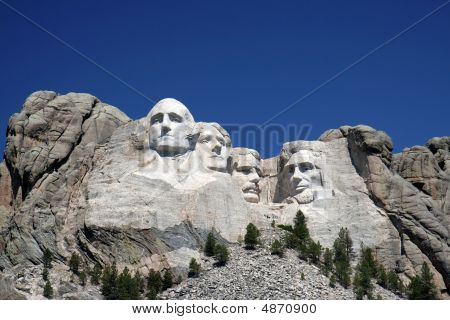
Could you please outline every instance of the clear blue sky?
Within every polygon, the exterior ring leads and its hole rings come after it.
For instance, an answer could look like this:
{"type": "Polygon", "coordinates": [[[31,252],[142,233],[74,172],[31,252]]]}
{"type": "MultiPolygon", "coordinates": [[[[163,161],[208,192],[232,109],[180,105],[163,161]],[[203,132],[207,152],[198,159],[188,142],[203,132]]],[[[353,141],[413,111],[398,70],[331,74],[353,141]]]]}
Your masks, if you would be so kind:
{"type": "MultiPolygon", "coordinates": [[[[173,97],[182,101],[189,107],[197,121],[216,121],[223,124],[261,124],[352,63],[427,14],[446,1],[426,0],[339,1],[333,0],[255,1],[21,1],[5,0],[11,5],[155,101],[165,97],[173,97]]],[[[369,57],[273,121],[284,126],[312,124],[310,139],[315,139],[325,130],[347,124],[366,124],[387,132],[393,139],[396,152],[407,146],[423,144],[433,136],[450,135],[450,4],[430,18],[369,57]]],[[[12,113],[19,111],[26,97],[32,92],[43,89],[56,91],[61,94],[69,92],[87,92],[119,108],[134,119],[146,116],[152,104],[0,3],[0,87],[1,93],[0,152],[4,149],[7,121],[12,113]]],[[[264,157],[275,155],[280,150],[280,141],[266,141],[259,145],[249,145],[262,151],[264,157]]],[[[242,139],[236,139],[234,146],[246,144],[242,139]]]]}

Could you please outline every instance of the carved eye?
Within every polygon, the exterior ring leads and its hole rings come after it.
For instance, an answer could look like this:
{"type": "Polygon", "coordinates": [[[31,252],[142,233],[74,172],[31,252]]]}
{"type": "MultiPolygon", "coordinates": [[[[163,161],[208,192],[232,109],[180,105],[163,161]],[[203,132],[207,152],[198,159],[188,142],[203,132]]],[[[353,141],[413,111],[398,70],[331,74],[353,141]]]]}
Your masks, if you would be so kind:
{"type": "Polygon", "coordinates": [[[223,139],[219,138],[220,139],[217,139],[219,143],[223,146],[225,146],[225,141],[223,139]]]}
{"type": "Polygon", "coordinates": [[[300,170],[303,172],[307,171],[315,169],[314,168],[314,167],[312,163],[302,163],[300,166],[300,170]]]}
{"type": "Polygon", "coordinates": [[[156,115],[151,118],[151,124],[161,123],[163,119],[163,115],[159,114],[156,115]]]}
{"type": "Polygon", "coordinates": [[[182,117],[174,113],[170,113],[169,115],[169,119],[173,122],[181,123],[182,121],[182,117]]]}
{"type": "Polygon", "coordinates": [[[289,166],[288,171],[289,169],[289,173],[293,174],[295,171],[295,166],[289,166]]]}

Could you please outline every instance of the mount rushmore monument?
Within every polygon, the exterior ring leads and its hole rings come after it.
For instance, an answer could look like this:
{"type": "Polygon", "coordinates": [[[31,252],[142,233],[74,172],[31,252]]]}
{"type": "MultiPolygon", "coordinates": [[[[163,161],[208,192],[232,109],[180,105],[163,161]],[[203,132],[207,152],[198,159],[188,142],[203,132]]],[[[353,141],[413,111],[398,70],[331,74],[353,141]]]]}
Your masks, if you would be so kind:
{"type": "Polygon", "coordinates": [[[374,249],[377,259],[387,268],[395,270],[406,283],[419,271],[424,262],[430,266],[437,286],[443,295],[450,290],[450,251],[449,242],[450,220],[450,137],[433,138],[424,146],[415,146],[393,155],[393,143],[387,134],[367,126],[345,126],[327,131],[316,141],[294,141],[285,143],[278,156],[262,160],[257,150],[233,147],[230,135],[219,123],[197,122],[187,107],[175,99],[163,99],[153,106],[146,117],[133,121],[122,112],[88,94],[72,93],[61,95],[48,91],[38,91],[28,97],[21,111],[9,119],[4,160],[0,165],[0,298],[13,297],[33,298],[32,285],[23,283],[23,274],[33,266],[42,265],[44,249],[50,249],[57,262],[66,263],[73,252],[77,252],[85,264],[113,264],[146,274],[152,269],[186,270],[190,259],[199,258],[208,233],[212,231],[220,241],[233,244],[242,240],[248,223],[253,223],[262,229],[269,228],[273,220],[278,224],[291,224],[299,208],[306,215],[312,238],[330,248],[341,227],[349,228],[356,249],[361,243],[374,249]]]}

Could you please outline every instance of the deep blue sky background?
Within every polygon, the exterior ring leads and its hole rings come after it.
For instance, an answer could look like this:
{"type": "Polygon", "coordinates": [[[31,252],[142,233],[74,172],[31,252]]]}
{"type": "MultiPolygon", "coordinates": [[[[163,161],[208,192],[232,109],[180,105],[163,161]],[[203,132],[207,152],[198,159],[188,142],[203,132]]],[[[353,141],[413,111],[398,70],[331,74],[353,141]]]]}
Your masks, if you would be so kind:
{"type": "MultiPolygon", "coordinates": [[[[14,7],[156,101],[165,97],[173,97],[182,101],[189,107],[197,121],[216,121],[223,124],[260,124],[368,52],[445,2],[441,0],[381,1],[337,1],[333,0],[297,1],[115,1],[6,1],[14,7]]],[[[284,126],[291,124],[313,124],[310,139],[315,139],[326,129],[363,123],[385,131],[393,138],[396,152],[407,146],[424,143],[433,136],[450,135],[450,4],[435,15],[356,66],[339,78],[273,121],[284,126]]],[[[34,91],[45,89],[60,92],[87,92],[119,108],[134,119],[146,116],[152,104],[67,48],[0,3],[0,88],[1,92],[0,153],[4,149],[7,121],[11,114],[19,111],[26,97],[34,91]]],[[[236,138],[234,145],[246,145],[262,150],[265,157],[275,155],[281,147],[278,140],[259,145],[236,138]]]]}

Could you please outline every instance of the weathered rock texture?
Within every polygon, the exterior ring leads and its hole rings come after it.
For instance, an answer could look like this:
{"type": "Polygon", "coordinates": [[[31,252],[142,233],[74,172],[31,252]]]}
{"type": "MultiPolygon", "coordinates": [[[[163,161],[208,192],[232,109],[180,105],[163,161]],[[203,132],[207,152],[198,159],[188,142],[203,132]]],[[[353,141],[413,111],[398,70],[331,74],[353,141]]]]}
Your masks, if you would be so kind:
{"type": "MultiPolygon", "coordinates": [[[[290,224],[299,208],[304,212],[313,238],[330,248],[341,227],[348,227],[355,242],[355,252],[361,243],[373,248],[379,261],[388,268],[395,269],[406,282],[418,272],[423,261],[430,265],[438,288],[444,292],[450,288],[449,216],[450,212],[449,169],[449,138],[433,138],[423,147],[412,147],[396,155],[392,154],[392,141],[385,133],[366,126],[344,127],[328,130],[316,141],[295,141],[284,144],[280,156],[261,161],[259,204],[244,200],[241,188],[228,172],[198,170],[184,171],[186,164],[196,164],[196,148],[176,157],[158,157],[153,150],[148,150],[149,119],[131,120],[117,109],[88,94],[71,93],[60,96],[53,92],[41,91],[33,94],[27,99],[20,113],[13,115],[9,121],[4,163],[0,164],[0,297],[39,299],[43,284],[40,276],[44,249],[49,248],[57,261],[50,278],[59,284],[57,298],[99,298],[98,290],[90,288],[88,293],[81,294],[81,287],[67,282],[67,260],[73,252],[79,252],[83,265],[117,263],[119,269],[127,267],[145,274],[151,269],[170,269],[175,273],[185,273],[191,257],[199,259],[208,232],[213,231],[221,242],[236,243],[244,237],[246,225],[251,222],[266,230],[272,222],[290,224]],[[304,150],[315,159],[315,169],[320,171],[320,183],[311,188],[312,201],[296,203],[291,197],[279,196],[290,181],[280,179],[280,174],[291,156],[304,150]],[[156,163],[162,165],[157,171],[148,169],[156,163]]],[[[205,140],[203,146],[206,153],[209,142],[205,140]]]]}

